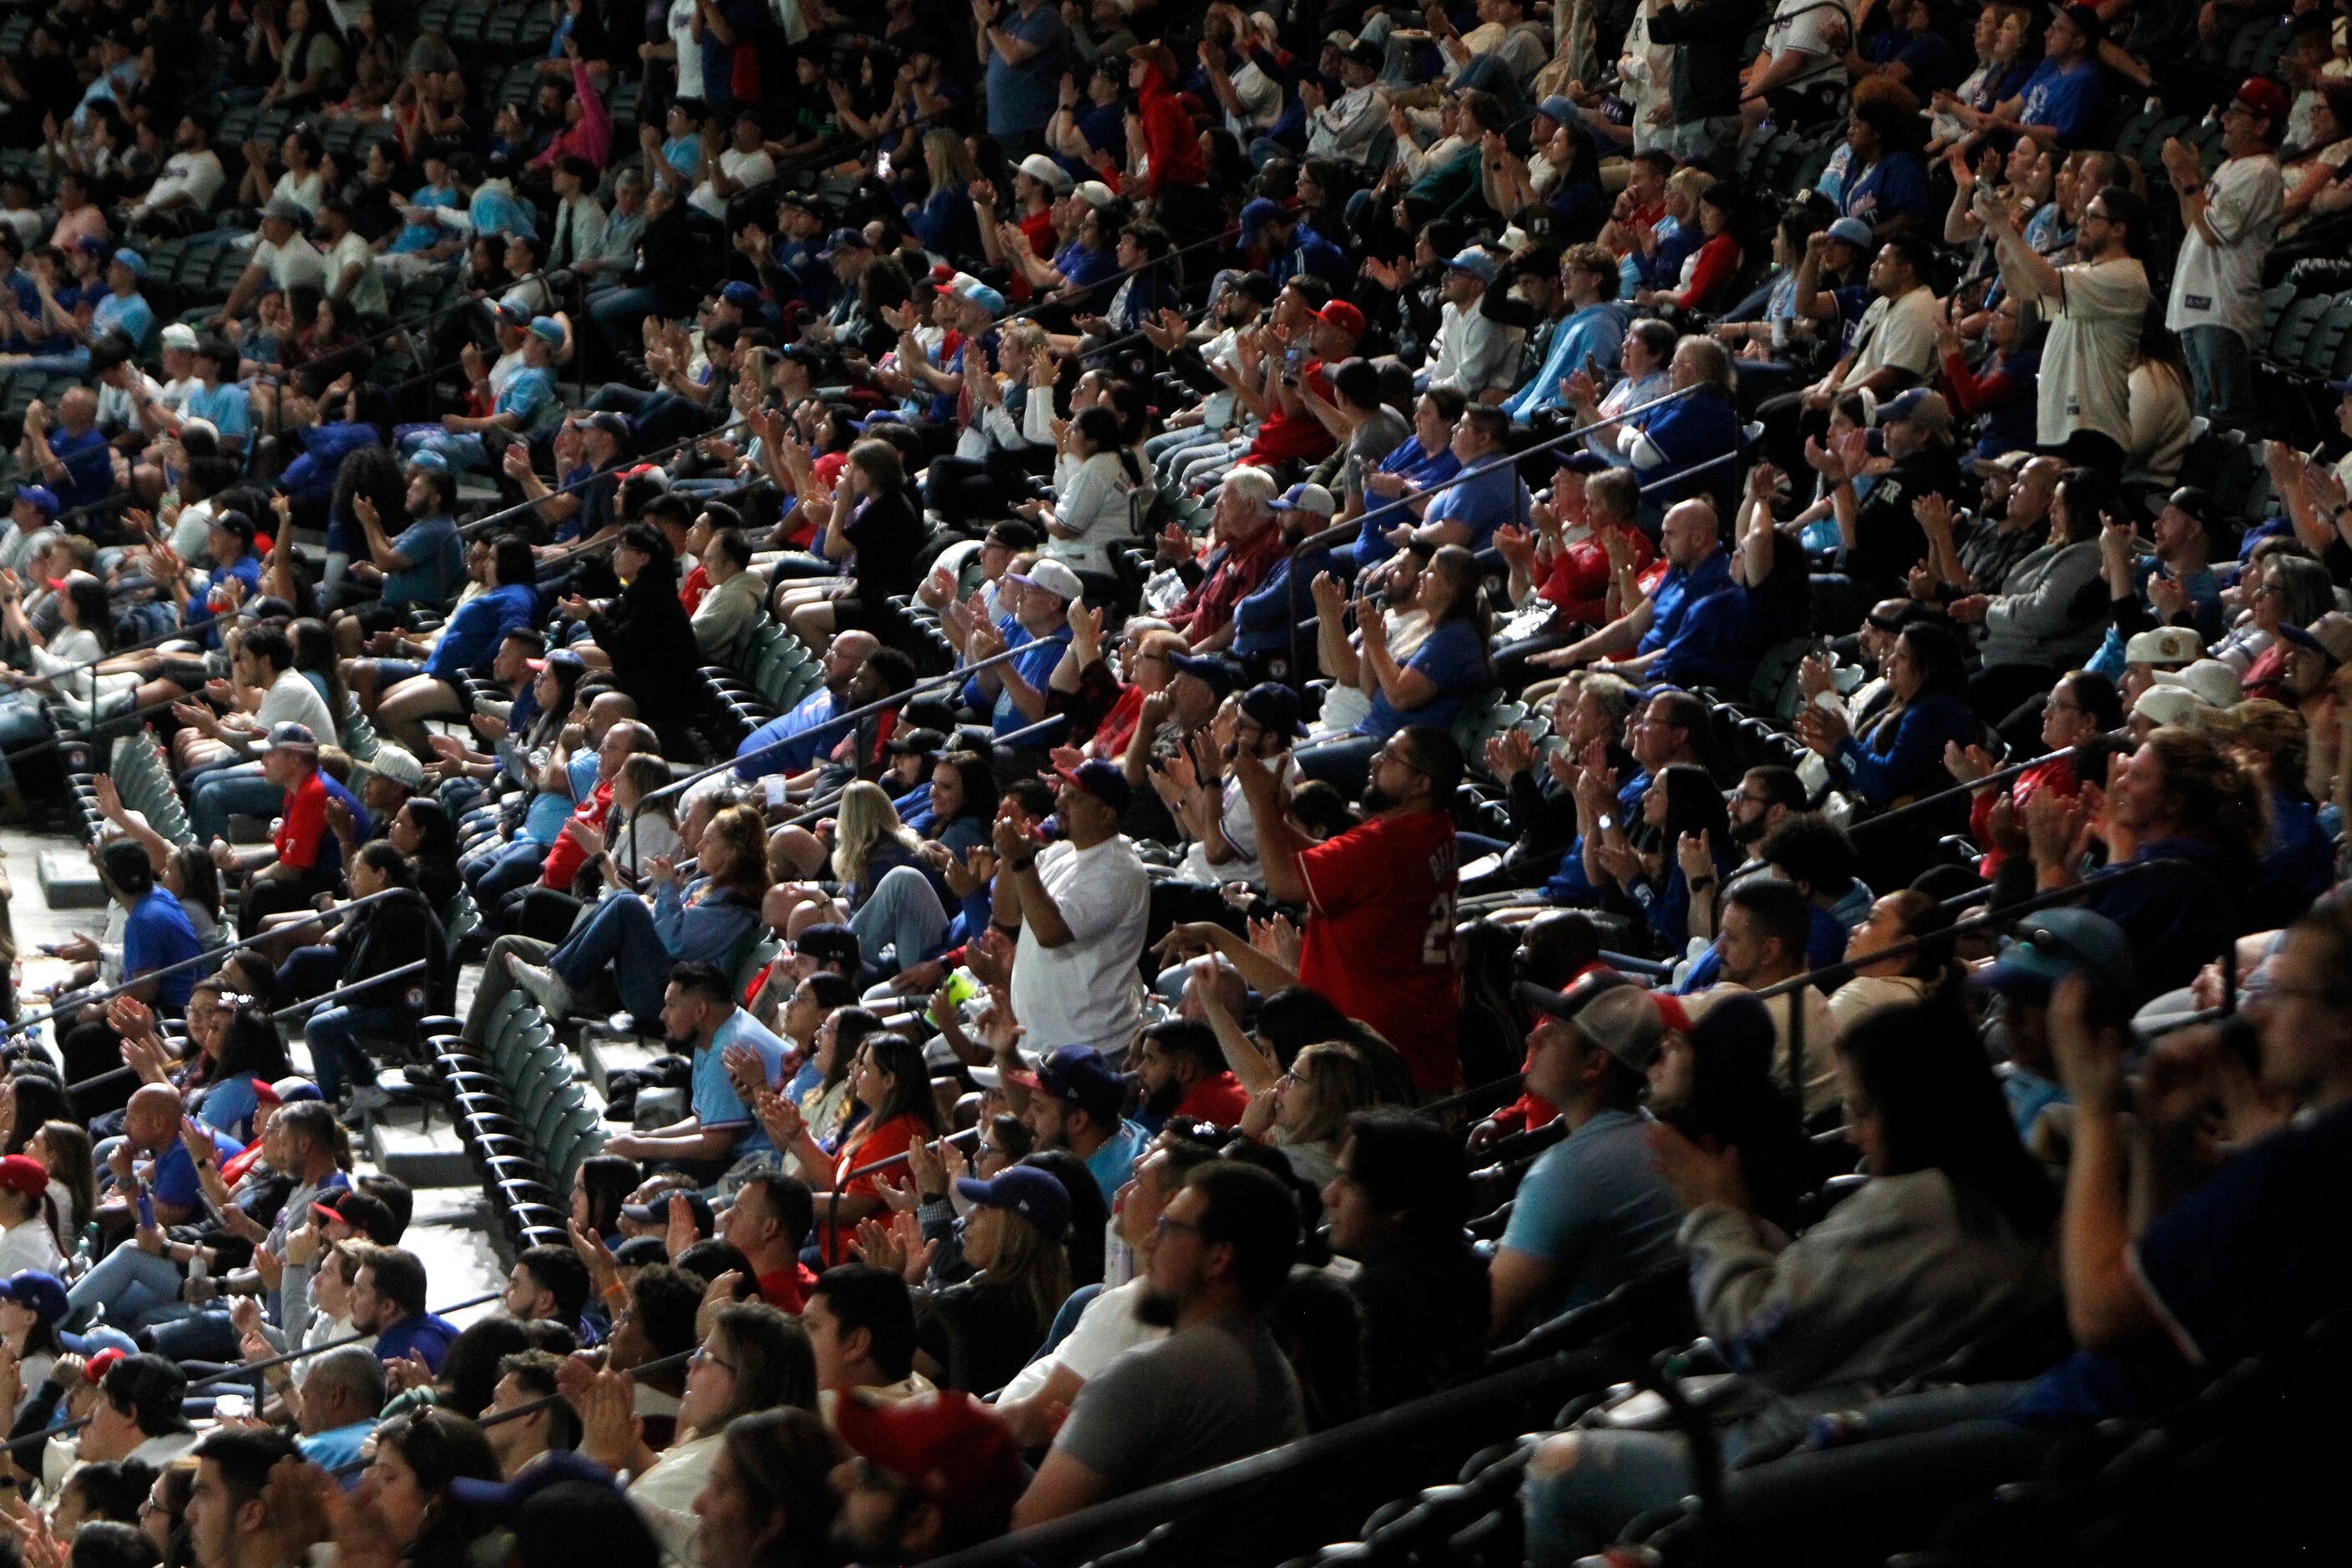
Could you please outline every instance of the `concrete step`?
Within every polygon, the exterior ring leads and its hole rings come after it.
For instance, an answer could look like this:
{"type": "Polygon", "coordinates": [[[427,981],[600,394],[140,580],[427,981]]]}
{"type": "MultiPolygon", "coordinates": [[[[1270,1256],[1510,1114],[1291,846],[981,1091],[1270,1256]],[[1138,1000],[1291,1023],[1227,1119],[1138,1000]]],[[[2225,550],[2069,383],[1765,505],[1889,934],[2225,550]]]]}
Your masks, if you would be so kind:
{"type": "Polygon", "coordinates": [[[439,1106],[432,1108],[429,1128],[422,1107],[396,1106],[369,1114],[364,1145],[376,1166],[420,1191],[435,1188],[477,1188],[475,1170],[439,1106]]]}
{"type": "Polygon", "coordinates": [[[43,848],[37,857],[37,879],[48,907],[54,910],[102,908],[107,902],[107,893],[86,851],[78,847],[43,848]]]}
{"type": "Polygon", "coordinates": [[[600,1100],[608,1101],[612,1097],[612,1075],[622,1070],[642,1070],[659,1056],[667,1054],[661,1042],[651,1037],[625,1033],[609,1027],[592,1026],[582,1032],[577,1049],[590,1084],[600,1100]]]}

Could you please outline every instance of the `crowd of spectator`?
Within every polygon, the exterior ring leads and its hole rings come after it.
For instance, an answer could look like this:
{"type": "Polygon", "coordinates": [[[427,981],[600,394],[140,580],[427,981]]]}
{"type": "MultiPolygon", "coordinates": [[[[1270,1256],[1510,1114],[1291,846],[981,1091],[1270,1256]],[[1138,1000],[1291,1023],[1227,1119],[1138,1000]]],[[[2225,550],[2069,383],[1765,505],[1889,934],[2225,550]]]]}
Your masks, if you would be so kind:
{"type": "Polygon", "coordinates": [[[89,824],[105,918],[0,1048],[0,1486],[32,1568],[282,1568],[330,1542],[347,1568],[499,1562],[748,1568],[917,1562],[1044,1525],[1092,1552],[1144,1533],[1087,1527],[1089,1509],[1454,1388],[1602,1301],[1643,1303],[1590,1364],[1595,1394],[1670,1344],[1733,1378],[1706,1443],[1607,1408],[1534,1444],[1517,1498],[1530,1563],[1575,1563],[1727,1470],[1716,1526],[1875,1562],[2111,1422],[2157,1423],[2341,1306],[2347,1254],[2316,1231],[2352,1148],[2352,910],[2336,892],[2352,788],[2352,92],[2351,0],[1959,6],[1935,0],[1476,0],[1475,5],[898,0],[553,1],[63,0],[0,13],[0,416],[15,489],[0,545],[0,811],[41,830],[89,824]],[[459,1058],[530,1011],[607,1109],[489,1302],[450,1303],[412,1241],[415,1194],[370,1164],[368,1132],[469,1090],[459,1058]],[[2330,372],[2273,353],[2284,319],[2342,350],[2330,372]],[[591,1073],[599,1040],[654,1045],[635,1074],[591,1073]]]}

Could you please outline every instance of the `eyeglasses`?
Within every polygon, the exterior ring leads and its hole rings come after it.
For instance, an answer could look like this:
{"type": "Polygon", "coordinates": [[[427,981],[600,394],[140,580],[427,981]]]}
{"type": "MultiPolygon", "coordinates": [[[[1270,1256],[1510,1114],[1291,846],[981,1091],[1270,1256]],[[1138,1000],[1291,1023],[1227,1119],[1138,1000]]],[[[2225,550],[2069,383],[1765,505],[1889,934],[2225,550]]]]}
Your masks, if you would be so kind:
{"type": "Polygon", "coordinates": [[[1173,1219],[1163,1213],[1155,1220],[1155,1229],[1161,1236],[1179,1232],[1192,1235],[1197,1237],[1202,1234],[1200,1226],[1196,1224],[1173,1219]]]}
{"type": "Polygon", "coordinates": [[[688,1360],[690,1367],[698,1367],[708,1364],[714,1364],[732,1374],[737,1373],[738,1369],[735,1365],[709,1350],[707,1345],[698,1345],[690,1354],[688,1360]]]}

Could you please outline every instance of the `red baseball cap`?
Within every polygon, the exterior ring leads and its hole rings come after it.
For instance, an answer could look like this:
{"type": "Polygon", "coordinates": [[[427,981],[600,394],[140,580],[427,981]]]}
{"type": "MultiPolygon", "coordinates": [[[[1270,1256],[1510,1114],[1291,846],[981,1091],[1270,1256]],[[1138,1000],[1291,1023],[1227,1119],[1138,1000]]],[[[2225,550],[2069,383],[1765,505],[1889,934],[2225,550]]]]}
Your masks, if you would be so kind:
{"type": "Polygon", "coordinates": [[[0,1187],[29,1196],[37,1196],[45,1193],[50,1178],[47,1170],[37,1161],[26,1155],[16,1154],[0,1157],[0,1187]]]}
{"type": "Polygon", "coordinates": [[[1347,300],[1332,300],[1316,313],[1318,319],[1360,339],[1366,331],[1367,322],[1360,310],[1347,300]]]}
{"type": "Polygon", "coordinates": [[[2280,85],[2268,78],[2256,76],[2245,79],[2234,95],[2234,101],[2242,103],[2256,114],[2270,121],[2274,132],[2283,128],[2289,110],[2287,96],[2280,85]]]}
{"type": "Polygon", "coordinates": [[[835,1408],[835,1430],[845,1444],[866,1461],[908,1484],[940,1511],[946,1545],[950,1548],[995,1537],[1009,1528],[1013,1507],[1028,1483],[1015,1441],[1000,1417],[968,1393],[943,1392],[887,1403],[851,1391],[844,1394],[835,1408]]]}
{"type": "Polygon", "coordinates": [[[82,1374],[86,1383],[94,1385],[100,1384],[113,1366],[125,1359],[126,1353],[119,1348],[111,1346],[101,1350],[86,1359],[82,1374]]]}

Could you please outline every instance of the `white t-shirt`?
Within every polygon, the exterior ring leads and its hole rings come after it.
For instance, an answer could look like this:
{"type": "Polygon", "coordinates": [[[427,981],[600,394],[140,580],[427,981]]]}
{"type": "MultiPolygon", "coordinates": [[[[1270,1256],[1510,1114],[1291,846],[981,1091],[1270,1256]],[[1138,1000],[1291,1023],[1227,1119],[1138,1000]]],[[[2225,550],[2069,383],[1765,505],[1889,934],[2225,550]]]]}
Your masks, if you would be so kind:
{"type": "Polygon", "coordinates": [[[0,1232],[0,1267],[8,1276],[23,1270],[35,1270],[54,1275],[62,1273],[62,1255],[46,1218],[37,1213],[33,1217],[0,1232]]]}
{"type": "Polygon", "coordinates": [[[1139,1279],[1101,1291],[1083,1310],[1077,1323],[1052,1352],[1036,1359],[1016,1374],[1000,1396],[1000,1402],[1029,1398],[1043,1389],[1056,1367],[1066,1367],[1083,1382],[1091,1380],[1113,1359],[1129,1350],[1166,1338],[1168,1331],[1142,1324],[1137,1310],[1145,1292],[1146,1280],[1139,1279]]]}
{"type": "Polygon", "coordinates": [[[356,262],[362,268],[347,301],[352,310],[361,314],[380,315],[387,312],[388,301],[383,279],[373,247],[355,231],[346,233],[325,256],[321,271],[329,287],[339,284],[346,269],[356,262]]]}
{"type": "MultiPolygon", "coordinates": [[[[746,153],[730,146],[719,154],[719,168],[740,187],[753,185],[769,180],[774,174],[773,161],[763,149],[746,153]]],[[[719,197],[707,176],[692,192],[689,200],[696,208],[722,222],[726,220],[728,198],[719,197]]]]}
{"type": "Polygon", "coordinates": [[[284,174],[272,188],[273,197],[281,195],[297,204],[314,216],[328,194],[324,183],[323,171],[315,169],[306,174],[284,174]]]}
{"type": "Polygon", "coordinates": [[[323,258],[308,237],[297,233],[282,247],[262,239],[253,252],[253,260],[266,268],[279,289],[289,292],[299,286],[320,287],[324,274],[323,258]]]}
{"type": "Polygon", "coordinates": [[[1924,998],[1928,983],[1914,976],[1856,976],[1828,997],[1827,1005],[1841,1037],[1866,1016],[1886,1007],[1914,1004],[1924,998]]]}
{"type": "Polygon", "coordinates": [[[1035,872],[1074,937],[1057,949],[1039,942],[1033,921],[1024,918],[1010,989],[1015,1014],[1025,1028],[1028,1047],[1041,1055],[1062,1046],[1090,1045],[1113,1057],[1126,1049],[1138,1013],[1141,988],[1137,964],[1145,937],[1149,913],[1149,879],[1129,840],[1118,835],[1083,852],[1064,840],[1040,853],[1035,872]]]}
{"type": "Polygon", "coordinates": [[[2042,300],[2051,321],[2039,373],[2037,436],[2042,446],[2061,446],[2076,429],[2093,429],[2127,447],[2130,441],[2129,374],[2143,315],[2153,295],[2143,263],[2128,257],[2060,268],[2060,292],[2042,300]]]}
{"type": "Polygon", "coordinates": [[[1849,384],[1882,367],[1894,367],[1925,378],[1936,364],[1936,329],[1943,314],[1931,289],[1922,284],[1897,299],[1874,299],[1857,327],[1853,363],[1846,378],[1849,384]]]}
{"type": "Polygon", "coordinates": [[[225,182],[225,174],[217,155],[208,148],[175,153],[167,162],[141,203],[140,210],[152,213],[175,195],[188,196],[190,211],[206,212],[225,182]]]}
{"type": "Polygon", "coordinates": [[[335,743],[338,733],[337,722],[315,687],[301,672],[289,668],[277,677],[263,698],[256,718],[265,731],[278,723],[289,721],[306,724],[322,743],[335,743]]]}
{"type": "Polygon", "coordinates": [[[2224,161],[2205,185],[2205,221],[2221,239],[2219,246],[2207,240],[2200,226],[2189,226],[2179,248],[2165,322],[2175,333],[2197,326],[2228,326],[2252,345],[2259,338],[2262,311],[2260,293],[2263,261],[2283,215],[2284,184],[2276,159],[2266,153],[2224,161]]]}
{"type": "Polygon", "coordinates": [[[1832,74],[1843,77],[1843,57],[1831,44],[1832,25],[1840,24],[1849,40],[1853,35],[1853,16],[1843,0],[1780,0],[1764,38],[1764,47],[1775,64],[1790,50],[1800,50],[1815,57],[1816,63],[1781,85],[1784,89],[1804,86],[1832,74]]]}
{"type": "MultiPolygon", "coordinates": [[[[1257,854],[1257,836],[1252,811],[1235,779],[1228,775],[1223,787],[1220,830],[1237,858],[1220,864],[1209,861],[1203,846],[1198,840],[1188,846],[1180,873],[1183,880],[1215,885],[1238,881],[1263,889],[1265,874],[1257,854]]],[[[1301,780],[1295,753],[1284,752],[1276,789],[1286,798],[1301,780]]]]}

